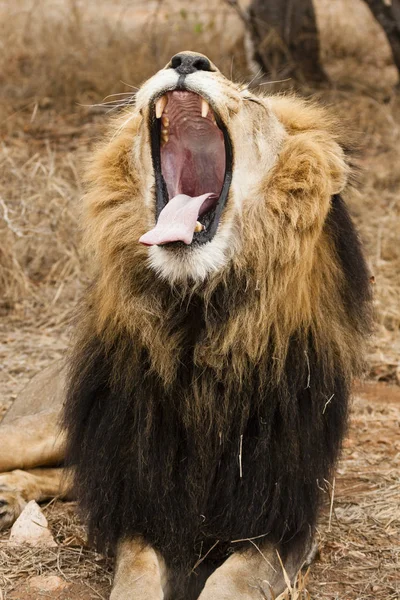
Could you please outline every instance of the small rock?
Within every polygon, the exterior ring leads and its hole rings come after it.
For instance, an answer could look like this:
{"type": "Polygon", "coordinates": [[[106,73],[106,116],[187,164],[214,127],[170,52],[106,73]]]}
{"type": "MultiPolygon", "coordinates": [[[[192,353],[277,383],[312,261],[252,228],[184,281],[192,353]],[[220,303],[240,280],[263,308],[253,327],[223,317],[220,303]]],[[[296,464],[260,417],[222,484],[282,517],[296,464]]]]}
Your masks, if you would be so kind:
{"type": "Polygon", "coordinates": [[[20,545],[39,546],[56,547],[57,545],[53,537],[48,528],[48,522],[37,503],[31,500],[26,506],[12,527],[8,543],[10,545],[20,545]]]}
{"type": "Polygon", "coordinates": [[[53,592],[60,591],[64,589],[70,585],[65,581],[61,578],[55,575],[43,576],[45,575],[41,575],[32,577],[29,581],[29,587],[37,590],[43,592],[53,592]]]}

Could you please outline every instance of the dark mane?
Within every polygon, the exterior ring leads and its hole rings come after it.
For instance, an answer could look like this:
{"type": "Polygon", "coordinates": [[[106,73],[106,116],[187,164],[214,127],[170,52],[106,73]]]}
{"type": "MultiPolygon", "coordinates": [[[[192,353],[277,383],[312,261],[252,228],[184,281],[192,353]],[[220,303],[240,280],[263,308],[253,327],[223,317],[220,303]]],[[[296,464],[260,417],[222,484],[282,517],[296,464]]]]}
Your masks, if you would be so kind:
{"type": "MultiPolygon", "coordinates": [[[[278,544],[284,556],[286,543],[309,536],[315,526],[323,481],[330,478],[346,425],[351,374],[339,359],[327,358],[328,349],[321,347],[311,330],[292,334],[279,382],[275,378],[273,349],[269,348],[258,362],[247,365],[248,377],[242,380],[232,372],[223,375],[196,362],[196,347],[212,321],[213,327],[231,318],[237,307],[228,288],[220,284],[206,302],[199,290],[182,302],[173,328],[180,336],[181,351],[174,380],[167,385],[153,367],[148,348],[128,331],[120,330],[111,344],[96,327],[95,309],[86,309],[85,322],[72,354],[64,425],[68,428],[68,463],[75,466],[78,497],[93,540],[100,550],[113,549],[120,537],[140,534],[162,553],[174,573],[189,573],[199,559],[215,546],[206,559],[216,564],[233,549],[248,544],[233,542],[262,535],[278,544]]],[[[342,198],[334,196],[324,231],[333,244],[343,275],[340,297],[348,315],[350,330],[365,335],[370,328],[370,292],[369,275],[354,228],[342,198]]],[[[176,303],[176,292],[165,290],[168,303],[176,303]]],[[[231,273],[234,289],[241,289],[237,274],[231,273]]],[[[242,303],[255,300],[241,295],[242,303]]],[[[254,328],[254,337],[264,333],[254,328]]]]}

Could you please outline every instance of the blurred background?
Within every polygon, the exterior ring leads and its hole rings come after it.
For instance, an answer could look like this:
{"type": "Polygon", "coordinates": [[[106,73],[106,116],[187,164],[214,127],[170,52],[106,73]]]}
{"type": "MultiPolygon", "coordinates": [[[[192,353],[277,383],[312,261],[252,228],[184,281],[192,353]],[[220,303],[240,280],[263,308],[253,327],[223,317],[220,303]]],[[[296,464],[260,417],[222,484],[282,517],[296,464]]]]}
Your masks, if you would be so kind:
{"type": "MultiPolygon", "coordinates": [[[[399,590],[395,572],[399,552],[400,486],[398,479],[400,395],[400,313],[400,0],[200,0],[194,1],[153,0],[1,0],[0,5],[0,417],[32,375],[64,355],[69,335],[68,325],[86,281],[86,266],[79,252],[79,218],[82,164],[107,123],[108,116],[133,100],[136,88],[176,53],[188,49],[207,54],[228,77],[262,93],[295,92],[328,105],[344,120],[359,149],[354,159],[359,185],[346,198],[363,240],[375,282],[376,333],[369,343],[366,382],[358,388],[349,440],[345,448],[338,486],[330,482],[327,493],[328,509],[321,523],[321,549],[319,563],[298,598],[399,599],[399,590]]],[[[105,597],[109,578],[107,567],[83,547],[82,536],[72,510],[50,506],[48,517],[57,524],[64,568],[73,581],[81,581],[85,569],[98,597],[105,597]],[[81,540],[81,560],[73,569],[67,539],[81,540]]],[[[4,553],[0,543],[0,586],[10,598],[30,598],[28,590],[14,592],[22,576],[38,572],[39,567],[29,554],[22,575],[19,559],[4,553]]],[[[42,557],[42,571],[54,568],[42,557]]]]}

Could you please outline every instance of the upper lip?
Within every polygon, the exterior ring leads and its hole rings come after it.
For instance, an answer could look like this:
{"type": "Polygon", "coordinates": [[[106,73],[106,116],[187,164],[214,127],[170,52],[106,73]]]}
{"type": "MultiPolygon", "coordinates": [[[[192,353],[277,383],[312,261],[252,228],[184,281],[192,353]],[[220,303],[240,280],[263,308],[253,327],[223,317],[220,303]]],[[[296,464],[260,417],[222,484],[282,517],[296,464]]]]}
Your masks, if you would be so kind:
{"type": "Polygon", "coordinates": [[[156,186],[156,220],[169,199],[166,183],[163,176],[161,164],[161,119],[157,118],[161,116],[160,111],[163,106],[165,101],[163,99],[168,92],[179,91],[191,92],[198,95],[204,102],[201,106],[202,111],[207,112],[207,105],[212,112],[216,124],[222,132],[225,146],[225,173],[221,191],[215,206],[205,217],[205,221],[206,229],[195,233],[193,238],[193,242],[204,243],[211,240],[215,234],[217,229],[220,217],[228,197],[232,177],[233,163],[233,156],[231,140],[226,126],[219,114],[218,110],[213,101],[208,95],[185,86],[185,88],[179,87],[170,87],[159,91],[155,94],[150,102],[149,121],[152,157],[156,186]]]}

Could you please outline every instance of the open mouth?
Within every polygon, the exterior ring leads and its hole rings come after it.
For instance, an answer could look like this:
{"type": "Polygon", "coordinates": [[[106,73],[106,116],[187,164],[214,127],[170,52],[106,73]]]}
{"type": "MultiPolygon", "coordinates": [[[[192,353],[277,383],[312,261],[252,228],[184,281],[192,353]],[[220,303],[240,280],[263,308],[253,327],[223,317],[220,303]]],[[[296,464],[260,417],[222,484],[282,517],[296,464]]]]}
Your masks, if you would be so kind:
{"type": "Polygon", "coordinates": [[[227,130],[219,116],[202,96],[190,91],[173,90],[167,92],[155,100],[150,111],[150,125],[152,154],[156,184],[156,226],[141,237],[139,241],[146,245],[161,245],[174,243],[189,244],[196,243],[201,244],[210,241],[216,233],[221,215],[227,199],[232,176],[232,152],[230,140],[227,130]]]}

